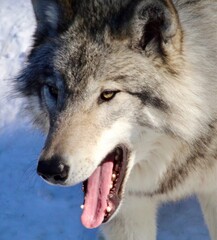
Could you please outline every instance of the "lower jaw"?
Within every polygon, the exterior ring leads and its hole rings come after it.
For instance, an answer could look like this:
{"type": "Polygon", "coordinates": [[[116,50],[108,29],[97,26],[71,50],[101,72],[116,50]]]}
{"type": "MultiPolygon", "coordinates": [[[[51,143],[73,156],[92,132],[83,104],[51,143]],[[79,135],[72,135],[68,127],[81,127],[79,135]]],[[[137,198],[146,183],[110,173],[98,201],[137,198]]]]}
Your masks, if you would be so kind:
{"type": "Polygon", "coordinates": [[[107,156],[104,162],[100,168],[100,165],[93,174],[88,180],[84,182],[83,189],[85,193],[85,203],[83,206],[84,210],[82,216],[82,222],[85,227],[90,228],[94,228],[99,226],[100,224],[109,222],[116,214],[120,204],[122,198],[122,194],[123,182],[124,182],[127,163],[126,158],[126,152],[122,148],[119,159],[122,159],[116,165],[115,161],[112,170],[110,165],[110,175],[115,178],[112,180],[113,187],[109,190],[107,185],[106,190],[102,190],[106,188],[104,188],[102,183],[105,177],[105,173],[103,170],[103,164],[109,164],[107,161],[114,159],[113,152],[107,156]],[[96,198],[93,202],[93,208],[90,202],[90,198],[92,198],[95,190],[96,192],[96,188],[94,185],[94,177],[96,178],[97,175],[99,178],[96,182],[98,188],[96,198]],[[108,191],[107,193],[101,196],[99,192],[102,191],[108,191]],[[94,219],[88,222],[87,218],[94,219]],[[92,193],[87,190],[93,189],[92,193]],[[102,174],[102,178],[98,175],[102,174]],[[97,217],[98,212],[99,212],[99,216],[97,217]],[[103,198],[105,200],[99,200],[103,198]],[[87,204],[86,202],[87,199],[87,204]]]}
{"type": "Polygon", "coordinates": [[[113,204],[109,203],[114,206],[116,207],[114,207],[110,210],[106,212],[103,222],[103,224],[108,222],[113,219],[113,218],[116,214],[118,211],[121,201],[121,199],[119,197],[115,196],[113,198],[108,201],[111,201],[112,203],[113,204]]]}

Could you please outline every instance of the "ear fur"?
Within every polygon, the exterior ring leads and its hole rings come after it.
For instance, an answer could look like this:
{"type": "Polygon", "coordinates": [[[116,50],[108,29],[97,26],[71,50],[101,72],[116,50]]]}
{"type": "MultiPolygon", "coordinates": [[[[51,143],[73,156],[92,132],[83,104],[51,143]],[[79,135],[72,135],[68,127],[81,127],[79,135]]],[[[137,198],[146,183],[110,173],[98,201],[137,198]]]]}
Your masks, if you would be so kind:
{"type": "Polygon", "coordinates": [[[58,25],[59,13],[57,2],[58,1],[52,0],[32,0],[33,9],[34,11],[37,23],[37,27],[41,30],[50,30],[54,31],[57,30],[58,25]]]}
{"type": "Polygon", "coordinates": [[[51,36],[62,30],[66,28],[72,19],[73,17],[72,4],[72,0],[31,0],[37,23],[37,30],[39,33],[43,33],[45,35],[51,36]]]}
{"type": "Polygon", "coordinates": [[[133,23],[137,26],[135,29],[133,35],[133,44],[137,48],[141,49],[145,52],[147,56],[151,56],[155,58],[159,57],[165,61],[169,59],[174,54],[180,54],[182,49],[182,32],[180,23],[178,15],[174,6],[171,0],[146,0],[139,5],[138,9],[136,22],[133,23]]]}

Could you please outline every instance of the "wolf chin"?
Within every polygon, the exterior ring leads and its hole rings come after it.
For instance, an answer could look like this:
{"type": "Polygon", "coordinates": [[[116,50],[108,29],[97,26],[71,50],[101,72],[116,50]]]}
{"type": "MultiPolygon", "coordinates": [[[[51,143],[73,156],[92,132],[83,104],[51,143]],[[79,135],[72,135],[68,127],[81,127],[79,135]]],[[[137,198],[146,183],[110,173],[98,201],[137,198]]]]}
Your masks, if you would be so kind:
{"type": "Polygon", "coordinates": [[[212,239],[217,240],[217,66],[217,0],[211,0],[58,0],[32,0],[37,24],[34,36],[34,43],[26,65],[16,80],[16,89],[27,101],[26,108],[31,114],[34,123],[48,135],[39,159],[37,170],[38,174],[49,183],[68,187],[83,181],[84,202],[81,220],[85,227],[90,228],[102,226],[106,240],[156,240],[156,214],[159,204],[170,200],[174,201],[194,194],[198,196],[212,239]]]}

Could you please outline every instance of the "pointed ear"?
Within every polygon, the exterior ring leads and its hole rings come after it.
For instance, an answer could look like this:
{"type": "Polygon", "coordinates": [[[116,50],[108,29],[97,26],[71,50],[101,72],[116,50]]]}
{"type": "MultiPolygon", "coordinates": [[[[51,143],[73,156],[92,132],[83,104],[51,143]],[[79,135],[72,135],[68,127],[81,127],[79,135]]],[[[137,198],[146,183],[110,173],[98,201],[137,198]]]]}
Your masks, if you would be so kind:
{"type": "Polygon", "coordinates": [[[34,11],[37,24],[37,31],[39,32],[44,34],[42,35],[53,35],[62,30],[66,28],[72,18],[73,15],[72,10],[72,0],[30,0],[32,1],[33,9],[34,11]]]}
{"type": "Polygon", "coordinates": [[[133,31],[133,43],[134,47],[138,48],[145,51],[146,55],[155,59],[159,57],[164,60],[168,60],[174,54],[180,54],[182,47],[182,31],[177,12],[171,0],[146,0],[141,3],[138,8],[136,19],[134,23],[136,27],[133,31]]]}
{"type": "Polygon", "coordinates": [[[57,3],[57,1],[53,0],[32,0],[33,9],[35,14],[36,22],[37,20],[37,26],[38,30],[43,31],[47,31],[45,30],[52,32],[57,30],[58,26],[59,15],[59,11],[57,3]]]}

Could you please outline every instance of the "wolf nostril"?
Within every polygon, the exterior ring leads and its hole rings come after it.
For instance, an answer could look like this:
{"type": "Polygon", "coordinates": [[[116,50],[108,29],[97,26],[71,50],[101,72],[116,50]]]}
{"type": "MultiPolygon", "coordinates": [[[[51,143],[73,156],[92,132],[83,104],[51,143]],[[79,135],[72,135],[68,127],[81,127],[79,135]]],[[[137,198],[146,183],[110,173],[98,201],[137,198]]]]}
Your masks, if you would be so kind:
{"type": "Polygon", "coordinates": [[[69,170],[69,167],[65,165],[61,164],[60,164],[59,168],[61,169],[61,174],[55,175],[54,178],[56,181],[63,181],[67,179],[69,170]]]}
{"type": "Polygon", "coordinates": [[[41,159],[39,160],[37,170],[38,175],[39,175],[46,180],[54,180],[59,182],[63,182],[64,181],[68,178],[69,170],[69,166],[66,166],[68,165],[62,163],[64,160],[59,157],[55,156],[50,159],[45,159],[47,160],[41,159]]]}

